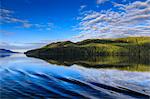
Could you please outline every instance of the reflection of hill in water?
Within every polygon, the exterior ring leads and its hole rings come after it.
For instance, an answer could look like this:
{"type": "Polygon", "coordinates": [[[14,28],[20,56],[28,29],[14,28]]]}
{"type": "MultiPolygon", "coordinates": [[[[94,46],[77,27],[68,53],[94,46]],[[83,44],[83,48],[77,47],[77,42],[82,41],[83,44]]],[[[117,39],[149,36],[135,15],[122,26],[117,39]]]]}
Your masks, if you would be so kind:
{"type": "Polygon", "coordinates": [[[10,54],[0,54],[0,58],[8,57],[12,55],[10,54]]]}
{"type": "Polygon", "coordinates": [[[61,57],[57,57],[53,58],[48,56],[45,56],[41,57],[43,56],[38,57],[40,56],[36,57],[44,60],[51,64],[61,65],[68,66],[74,65],[74,64],[82,66],[89,68],[102,68],[117,69],[121,70],[136,71],[150,71],[150,58],[148,57],[144,57],[128,56],[105,56],[93,57],[81,59],[82,58],[75,58],[77,59],[73,58],[74,59],[69,58],[69,59],[61,57]]]}

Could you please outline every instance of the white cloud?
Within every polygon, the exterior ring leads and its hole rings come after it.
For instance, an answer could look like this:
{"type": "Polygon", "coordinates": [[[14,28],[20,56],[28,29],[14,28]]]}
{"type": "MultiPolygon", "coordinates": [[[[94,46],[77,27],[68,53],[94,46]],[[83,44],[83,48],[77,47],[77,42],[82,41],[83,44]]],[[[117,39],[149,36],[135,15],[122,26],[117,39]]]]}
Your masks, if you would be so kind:
{"type": "Polygon", "coordinates": [[[90,38],[108,38],[115,37],[134,36],[150,36],[150,0],[148,0],[144,2],[136,1],[132,3],[126,5],[114,3],[114,7],[118,8],[118,11],[115,11],[111,10],[111,9],[98,12],[99,11],[91,11],[84,13],[80,19],[80,21],[79,28],[81,32],[78,36],[74,37],[75,38],[85,39],[90,38]]]}
{"type": "Polygon", "coordinates": [[[49,28],[50,30],[51,26],[50,28],[50,23],[42,24],[32,23],[28,20],[18,18],[13,16],[13,14],[14,12],[10,10],[5,9],[1,9],[0,7],[1,16],[0,14],[1,25],[8,24],[15,24],[13,23],[17,24],[17,27],[29,28],[33,27],[34,28],[39,28],[40,30],[43,29],[49,28]]]}
{"type": "Polygon", "coordinates": [[[13,51],[24,52],[28,50],[39,48],[47,44],[48,43],[10,43],[4,42],[0,42],[0,50],[1,48],[4,49],[8,49],[13,51]]]}
{"type": "Polygon", "coordinates": [[[0,30],[1,37],[2,36],[10,36],[16,34],[13,32],[6,31],[4,30],[0,30]]]}
{"type": "Polygon", "coordinates": [[[17,18],[12,16],[14,12],[6,9],[0,9],[1,13],[0,17],[1,21],[2,24],[9,23],[7,24],[14,23],[18,23],[22,25],[22,27],[27,28],[31,27],[32,25],[29,21],[17,18]]]}
{"type": "Polygon", "coordinates": [[[85,15],[87,16],[82,19],[84,21],[85,20],[94,19],[92,18],[97,18],[100,14],[96,12],[92,12],[94,13],[91,15],[87,14],[89,15],[85,15]]]}
{"type": "Polygon", "coordinates": [[[95,3],[100,4],[104,3],[110,0],[97,0],[97,2],[95,3]]]}
{"type": "Polygon", "coordinates": [[[86,5],[81,5],[79,11],[81,11],[88,6],[86,5]]]}
{"type": "Polygon", "coordinates": [[[1,15],[4,14],[7,16],[10,16],[8,15],[13,13],[13,11],[5,9],[0,9],[1,15]]]}

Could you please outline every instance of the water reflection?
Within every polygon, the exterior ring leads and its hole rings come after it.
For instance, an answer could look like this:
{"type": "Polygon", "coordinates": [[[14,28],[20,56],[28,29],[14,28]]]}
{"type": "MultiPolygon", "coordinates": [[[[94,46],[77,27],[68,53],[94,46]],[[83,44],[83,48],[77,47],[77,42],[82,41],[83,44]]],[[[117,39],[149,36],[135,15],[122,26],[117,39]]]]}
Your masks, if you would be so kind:
{"type": "MultiPolygon", "coordinates": [[[[149,99],[150,95],[150,77],[149,72],[137,72],[117,70],[115,69],[110,69],[111,64],[112,64],[118,69],[119,66],[126,66],[125,62],[126,59],[121,60],[119,57],[114,60],[113,61],[114,57],[106,57],[98,59],[94,61],[92,59],[87,61],[83,60],[77,60],[71,63],[67,61],[67,65],[69,64],[69,66],[62,66],[55,65],[58,64],[66,64],[66,61],[62,61],[61,63],[57,63],[59,60],[52,60],[51,64],[40,59],[33,58],[27,57],[22,54],[13,55],[8,57],[0,58],[0,75],[1,73],[0,82],[1,86],[0,87],[0,99],[14,99],[18,98],[22,99],[23,98],[27,99],[32,98],[65,98],[74,99],[78,98],[81,99],[85,98],[92,99],[100,99],[98,98],[107,99],[122,99],[120,98],[127,99],[149,99]],[[97,64],[101,64],[100,66],[104,65],[106,66],[110,64],[107,68],[86,68],[90,66],[83,67],[86,65],[79,66],[84,62],[93,67],[97,64]],[[112,60],[110,63],[109,60],[112,60]]],[[[145,65],[150,65],[146,61],[145,65]]],[[[140,62],[141,64],[144,62],[140,62]]],[[[130,62],[133,63],[135,62],[130,62]]]]}
{"type": "Polygon", "coordinates": [[[1,54],[0,52],[0,58],[8,57],[12,55],[10,54],[1,54]]]}
{"type": "Polygon", "coordinates": [[[150,58],[145,56],[144,57],[134,56],[105,56],[93,57],[81,59],[68,59],[61,57],[56,58],[52,58],[48,56],[40,56],[36,57],[42,59],[51,64],[62,65],[67,66],[71,66],[75,64],[78,65],[89,68],[103,68],[116,69],[120,70],[135,71],[142,71],[142,72],[146,71],[150,71],[150,58]]]}

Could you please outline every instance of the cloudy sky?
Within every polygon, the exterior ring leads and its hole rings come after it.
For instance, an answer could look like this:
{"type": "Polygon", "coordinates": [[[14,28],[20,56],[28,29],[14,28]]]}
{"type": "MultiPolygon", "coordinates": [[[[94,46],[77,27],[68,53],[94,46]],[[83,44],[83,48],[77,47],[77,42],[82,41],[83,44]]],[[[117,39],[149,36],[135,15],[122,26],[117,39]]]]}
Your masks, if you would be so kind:
{"type": "Polygon", "coordinates": [[[66,40],[79,41],[84,39],[93,38],[114,38],[132,36],[150,36],[150,0],[0,0],[1,5],[0,6],[0,13],[1,11],[0,20],[0,48],[10,49],[16,51],[24,51],[40,47],[51,42],[66,40]]]}

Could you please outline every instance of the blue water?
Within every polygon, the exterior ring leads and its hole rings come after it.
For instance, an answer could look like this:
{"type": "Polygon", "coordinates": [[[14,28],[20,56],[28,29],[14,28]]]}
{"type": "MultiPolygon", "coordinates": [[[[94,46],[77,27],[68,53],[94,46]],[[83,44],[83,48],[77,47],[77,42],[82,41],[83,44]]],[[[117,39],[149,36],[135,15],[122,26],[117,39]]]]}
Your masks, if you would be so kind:
{"type": "Polygon", "coordinates": [[[149,99],[150,97],[150,72],[146,71],[144,72],[128,71],[122,70],[112,69],[106,68],[108,69],[100,68],[98,69],[82,67],[83,66],[74,65],[67,67],[68,66],[54,65],[50,64],[43,60],[39,59],[26,57],[25,55],[21,54],[14,54],[14,55],[3,57],[0,58],[0,95],[1,99],[38,99],[49,98],[82,99],[86,98],[89,99],[149,99]]]}

